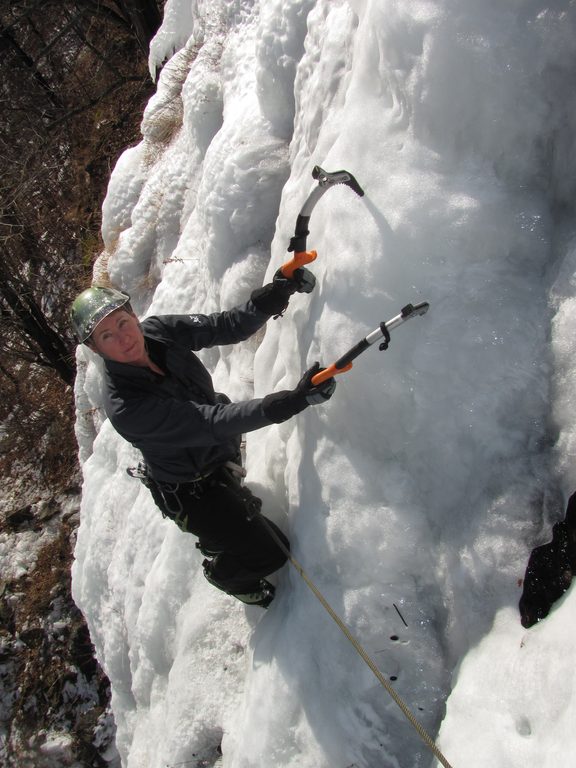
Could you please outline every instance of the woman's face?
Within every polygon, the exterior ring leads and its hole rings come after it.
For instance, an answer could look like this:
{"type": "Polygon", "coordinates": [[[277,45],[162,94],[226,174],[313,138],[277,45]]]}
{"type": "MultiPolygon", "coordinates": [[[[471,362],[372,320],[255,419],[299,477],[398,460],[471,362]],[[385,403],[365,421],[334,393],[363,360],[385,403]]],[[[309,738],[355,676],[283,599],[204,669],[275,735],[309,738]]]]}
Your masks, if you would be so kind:
{"type": "Polygon", "coordinates": [[[90,340],[92,349],[104,357],[118,362],[136,365],[147,365],[147,357],[144,338],[137,317],[132,313],[121,308],[114,311],[102,320],[96,327],[91,336],[90,340]]]}

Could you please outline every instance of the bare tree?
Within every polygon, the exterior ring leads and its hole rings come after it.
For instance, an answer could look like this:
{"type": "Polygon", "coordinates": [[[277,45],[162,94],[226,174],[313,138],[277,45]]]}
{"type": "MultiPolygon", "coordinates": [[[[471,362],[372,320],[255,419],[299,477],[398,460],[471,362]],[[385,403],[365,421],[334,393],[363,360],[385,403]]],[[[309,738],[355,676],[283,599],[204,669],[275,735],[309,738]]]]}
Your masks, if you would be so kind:
{"type": "MultiPolygon", "coordinates": [[[[48,383],[46,377],[57,376],[63,387],[70,387],[74,379],[74,343],[68,323],[68,306],[74,294],[89,284],[94,256],[100,251],[101,206],[111,170],[118,155],[138,138],[142,109],[152,90],[144,53],[161,20],[157,0],[0,0],[0,224],[0,321],[0,376],[10,397],[0,404],[0,424],[5,425],[16,409],[23,420],[42,404],[36,394],[48,383]]],[[[29,418],[30,426],[42,420],[29,418]]]]}

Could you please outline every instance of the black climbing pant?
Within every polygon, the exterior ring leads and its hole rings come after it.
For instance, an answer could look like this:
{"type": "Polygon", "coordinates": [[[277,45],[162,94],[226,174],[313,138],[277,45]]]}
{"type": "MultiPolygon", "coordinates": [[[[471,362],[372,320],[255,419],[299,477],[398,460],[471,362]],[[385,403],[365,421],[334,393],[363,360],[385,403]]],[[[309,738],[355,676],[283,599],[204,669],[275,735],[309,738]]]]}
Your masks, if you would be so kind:
{"type": "Polygon", "coordinates": [[[228,468],[223,467],[218,469],[203,480],[196,482],[172,484],[155,482],[149,478],[147,484],[158,507],[184,531],[197,535],[199,550],[210,558],[204,566],[211,583],[230,594],[241,594],[256,591],[260,588],[261,579],[282,567],[287,560],[287,556],[278,545],[267,528],[271,527],[278,538],[289,549],[288,539],[272,521],[263,518],[260,512],[261,502],[228,468]]]}

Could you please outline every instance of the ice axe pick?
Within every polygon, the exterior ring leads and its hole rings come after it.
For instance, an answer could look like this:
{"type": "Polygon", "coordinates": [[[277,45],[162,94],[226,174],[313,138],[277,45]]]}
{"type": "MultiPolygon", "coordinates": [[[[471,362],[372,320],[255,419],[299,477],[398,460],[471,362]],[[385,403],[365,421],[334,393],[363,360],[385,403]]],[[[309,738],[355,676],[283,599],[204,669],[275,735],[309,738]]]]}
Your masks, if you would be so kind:
{"type": "Polygon", "coordinates": [[[318,257],[315,250],[307,251],[306,243],[309,232],[308,227],[312,211],[320,199],[327,190],[337,185],[345,185],[349,187],[360,197],[364,195],[364,191],[351,173],[345,170],[333,172],[328,172],[316,165],[312,171],[312,176],[318,182],[309,195],[301,209],[297,219],[294,236],[290,240],[288,251],[294,253],[294,257],[279,269],[286,278],[291,278],[295,270],[304,265],[313,261],[318,257]]]}

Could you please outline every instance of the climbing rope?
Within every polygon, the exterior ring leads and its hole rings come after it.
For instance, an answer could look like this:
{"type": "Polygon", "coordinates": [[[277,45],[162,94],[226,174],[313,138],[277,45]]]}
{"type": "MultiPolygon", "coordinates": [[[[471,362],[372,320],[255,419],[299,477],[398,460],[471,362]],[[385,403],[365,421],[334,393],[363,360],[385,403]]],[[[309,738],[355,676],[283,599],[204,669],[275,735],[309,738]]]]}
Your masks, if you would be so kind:
{"type": "Polygon", "coordinates": [[[422,740],[435,756],[444,768],[453,768],[437,746],[432,738],[417,720],[404,701],[389,682],[382,674],[367,652],[334,610],[307,574],[303,568],[276,534],[264,517],[258,516],[270,535],[288,558],[290,562],[319,601],[364,661],[416,731],[422,740]]]}

